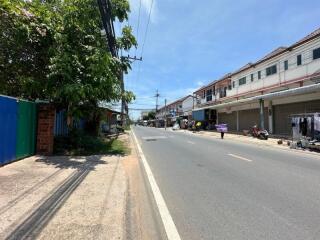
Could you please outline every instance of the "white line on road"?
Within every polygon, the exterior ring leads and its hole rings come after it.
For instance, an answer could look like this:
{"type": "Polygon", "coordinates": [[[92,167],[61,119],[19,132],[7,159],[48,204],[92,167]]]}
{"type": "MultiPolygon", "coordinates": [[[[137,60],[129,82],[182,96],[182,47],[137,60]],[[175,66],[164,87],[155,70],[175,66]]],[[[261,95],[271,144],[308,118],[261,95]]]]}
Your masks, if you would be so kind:
{"type": "Polygon", "coordinates": [[[195,143],[191,141],[186,141],[191,144],[195,144],[195,143]]]}
{"type": "Polygon", "coordinates": [[[246,158],[233,154],[229,153],[228,155],[233,157],[239,159],[250,162],[252,162],[252,160],[246,158]]]}
{"type": "Polygon", "coordinates": [[[156,139],[165,139],[168,137],[164,136],[145,136],[147,137],[143,137],[141,138],[145,140],[156,139]]]}
{"type": "Polygon", "coordinates": [[[181,239],[174,222],[168,209],[164,199],[157,184],[150,167],[144,155],[140,146],[133,130],[132,129],[132,133],[138,149],[138,152],[140,156],[145,170],[152,190],[159,212],[166,232],[168,240],[181,240],[181,239]]]}

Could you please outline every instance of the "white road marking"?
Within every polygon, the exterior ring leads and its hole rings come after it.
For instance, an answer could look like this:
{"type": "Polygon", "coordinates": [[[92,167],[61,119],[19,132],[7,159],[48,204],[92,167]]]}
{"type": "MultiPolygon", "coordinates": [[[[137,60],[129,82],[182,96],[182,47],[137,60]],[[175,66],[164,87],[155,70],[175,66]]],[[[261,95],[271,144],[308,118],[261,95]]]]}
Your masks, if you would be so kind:
{"type": "Polygon", "coordinates": [[[150,167],[144,155],[140,146],[133,130],[132,129],[132,133],[136,143],[137,144],[138,152],[142,161],[145,170],[152,190],[159,212],[166,232],[168,240],[181,240],[180,236],[174,222],[168,209],[164,199],[157,184],[150,167]]]}
{"type": "Polygon", "coordinates": [[[165,139],[168,137],[164,136],[149,136],[145,137],[143,137],[141,138],[145,140],[156,139],[165,139]]]}
{"type": "Polygon", "coordinates": [[[191,141],[186,141],[191,144],[195,144],[195,143],[191,141]]]}
{"type": "Polygon", "coordinates": [[[233,157],[239,159],[250,162],[252,162],[252,160],[246,158],[233,154],[229,153],[228,155],[233,157]]]}

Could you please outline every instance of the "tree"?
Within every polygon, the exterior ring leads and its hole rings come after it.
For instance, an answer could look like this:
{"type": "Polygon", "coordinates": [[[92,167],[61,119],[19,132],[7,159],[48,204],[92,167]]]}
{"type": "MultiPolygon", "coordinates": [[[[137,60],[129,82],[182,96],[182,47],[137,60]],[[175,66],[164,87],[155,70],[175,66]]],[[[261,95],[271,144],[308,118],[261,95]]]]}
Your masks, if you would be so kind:
{"type": "MultiPolygon", "coordinates": [[[[0,75],[1,79],[0,86],[1,93],[19,97],[25,97],[31,99],[41,98],[46,99],[60,107],[68,109],[68,114],[74,116],[86,116],[92,123],[94,133],[101,114],[98,106],[101,101],[109,102],[121,100],[122,96],[120,77],[121,72],[127,73],[131,67],[129,59],[123,58],[119,59],[112,57],[106,45],[106,40],[101,34],[102,24],[100,14],[96,0],[55,0],[47,1],[35,0],[31,1],[13,0],[0,0],[0,75]]],[[[112,18],[122,22],[127,20],[130,9],[128,0],[112,0],[112,18]]],[[[131,26],[125,26],[122,31],[122,35],[117,39],[117,47],[126,51],[138,45],[132,33],[131,26]]],[[[125,91],[124,96],[128,102],[134,99],[134,93],[125,91]]]]}
{"type": "Polygon", "coordinates": [[[151,111],[148,113],[148,117],[150,121],[151,120],[155,119],[155,113],[156,115],[155,111],[151,111]]]}
{"type": "Polygon", "coordinates": [[[28,98],[28,99],[43,98],[46,96],[45,90],[46,82],[49,71],[49,66],[52,46],[54,43],[54,32],[48,20],[54,14],[47,10],[50,5],[45,8],[36,1],[29,2],[16,0],[0,0],[0,89],[1,93],[13,96],[28,98]]]}

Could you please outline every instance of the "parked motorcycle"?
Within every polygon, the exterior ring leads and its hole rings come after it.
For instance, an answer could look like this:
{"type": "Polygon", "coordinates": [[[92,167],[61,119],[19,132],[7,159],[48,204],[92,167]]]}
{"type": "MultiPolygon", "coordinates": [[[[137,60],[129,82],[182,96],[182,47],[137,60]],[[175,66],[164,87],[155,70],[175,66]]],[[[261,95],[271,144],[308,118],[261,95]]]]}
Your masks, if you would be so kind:
{"type": "Polygon", "coordinates": [[[250,131],[252,136],[257,138],[267,140],[269,136],[269,134],[267,130],[263,130],[259,129],[255,124],[251,129],[251,131],[250,131]]]}

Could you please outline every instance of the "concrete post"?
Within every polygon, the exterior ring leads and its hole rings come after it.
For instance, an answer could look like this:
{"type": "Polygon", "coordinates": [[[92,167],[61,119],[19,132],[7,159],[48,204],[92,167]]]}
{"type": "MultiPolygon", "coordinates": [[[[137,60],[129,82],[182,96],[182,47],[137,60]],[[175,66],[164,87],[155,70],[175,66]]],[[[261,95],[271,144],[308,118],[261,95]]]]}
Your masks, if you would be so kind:
{"type": "Polygon", "coordinates": [[[219,117],[218,110],[216,110],[216,124],[219,124],[219,117]]]}
{"type": "Polygon", "coordinates": [[[265,129],[264,124],[264,100],[262,99],[261,98],[259,102],[260,106],[260,129],[264,130],[265,129]]]}
{"type": "Polygon", "coordinates": [[[272,101],[269,101],[268,108],[268,115],[269,129],[269,133],[271,133],[272,135],[273,131],[273,114],[272,101]]]}
{"type": "Polygon", "coordinates": [[[239,133],[239,111],[236,111],[236,128],[239,133]]]}

